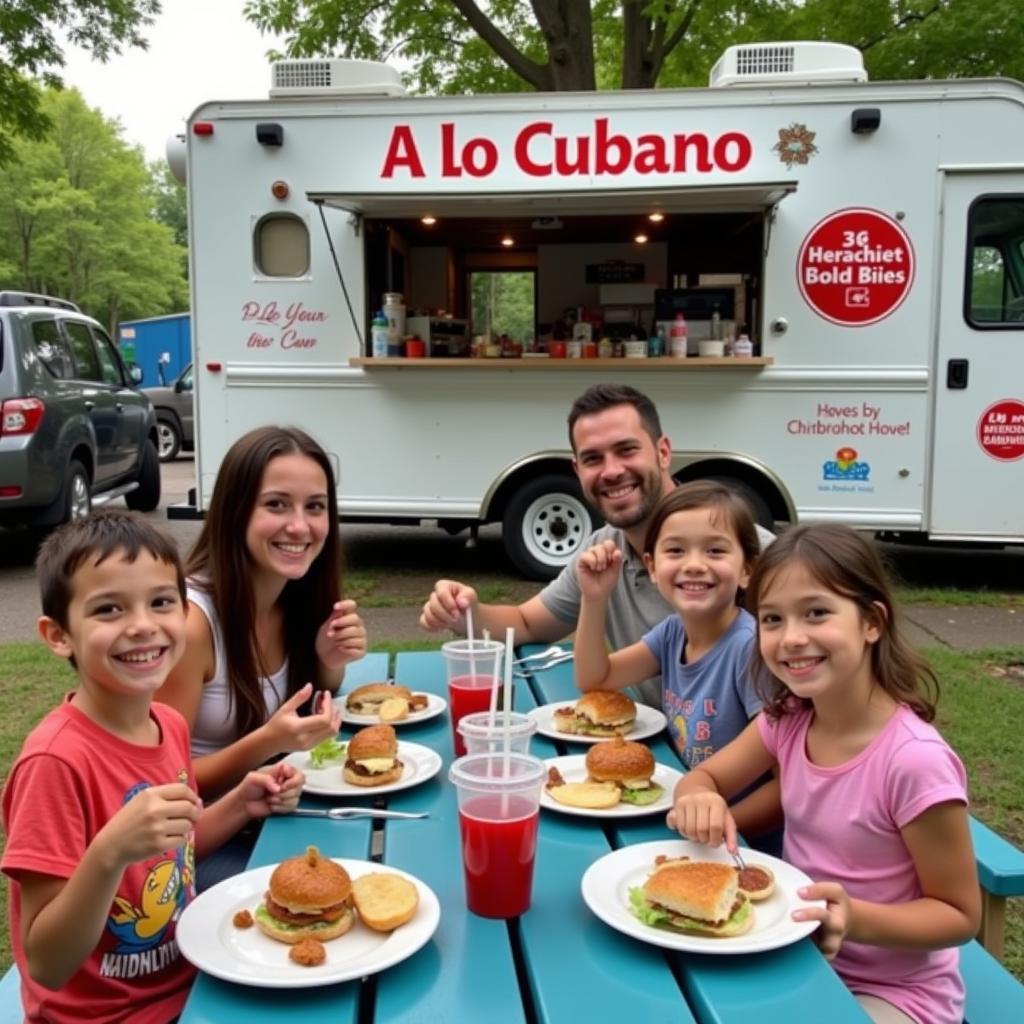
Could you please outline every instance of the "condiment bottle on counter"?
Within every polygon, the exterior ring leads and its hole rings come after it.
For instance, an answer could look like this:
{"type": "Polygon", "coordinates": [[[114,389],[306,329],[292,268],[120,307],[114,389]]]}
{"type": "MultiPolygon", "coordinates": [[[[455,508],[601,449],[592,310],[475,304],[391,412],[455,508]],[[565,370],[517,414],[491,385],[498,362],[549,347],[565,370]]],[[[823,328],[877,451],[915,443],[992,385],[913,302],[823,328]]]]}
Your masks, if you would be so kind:
{"type": "Polygon", "coordinates": [[[373,358],[385,358],[388,354],[389,326],[388,320],[382,311],[378,311],[373,318],[371,326],[371,353],[373,358]]]}
{"type": "Polygon", "coordinates": [[[609,358],[613,356],[613,344],[610,338],[604,337],[600,339],[598,346],[598,356],[601,358],[609,358]]]}
{"type": "Polygon", "coordinates": [[[721,316],[717,305],[716,305],[711,316],[710,329],[710,337],[714,340],[722,340],[723,336],[722,331],[721,316]]]}
{"type": "Polygon", "coordinates": [[[669,331],[670,356],[681,358],[687,356],[688,340],[688,326],[682,311],[678,311],[669,331]]]}
{"type": "Polygon", "coordinates": [[[734,342],[732,352],[735,357],[744,358],[752,357],[753,353],[753,344],[746,333],[742,333],[734,342]]]}

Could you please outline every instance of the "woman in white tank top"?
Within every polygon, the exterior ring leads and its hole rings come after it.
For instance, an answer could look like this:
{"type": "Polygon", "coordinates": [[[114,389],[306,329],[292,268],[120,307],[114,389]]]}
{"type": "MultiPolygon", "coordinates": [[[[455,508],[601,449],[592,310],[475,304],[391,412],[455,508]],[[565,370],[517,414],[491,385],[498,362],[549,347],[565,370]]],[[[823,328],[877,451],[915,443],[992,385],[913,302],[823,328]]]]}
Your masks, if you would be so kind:
{"type": "Polygon", "coordinates": [[[285,753],[308,749],[337,733],[341,720],[330,699],[341,683],[345,666],[366,653],[366,632],[353,601],[341,601],[341,558],[335,480],[326,452],[311,438],[295,428],[261,427],[246,434],[230,447],[221,465],[206,521],[188,560],[189,600],[186,652],[156,698],[179,709],[190,725],[197,786],[204,799],[216,798],[250,771],[285,753]]]}

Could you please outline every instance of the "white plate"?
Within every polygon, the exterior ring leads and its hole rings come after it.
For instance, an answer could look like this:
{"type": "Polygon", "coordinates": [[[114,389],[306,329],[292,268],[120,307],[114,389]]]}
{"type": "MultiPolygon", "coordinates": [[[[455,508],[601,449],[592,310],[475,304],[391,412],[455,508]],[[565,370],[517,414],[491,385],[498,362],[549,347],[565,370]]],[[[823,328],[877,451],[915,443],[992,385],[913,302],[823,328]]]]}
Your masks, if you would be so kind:
{"type": "MultiPolygon", "coordinates": [[[[626,818],[642,816],[654,813],[666,813],[672,808],[674,788],[682,776],[682,772],[658,763],[655,768],[653,781],[661,785],[664,791],[659,799],[648,805],[638,805],[622,802],[610,808],[588,808],[576,807],[560,803],[552,798],[546,787],[542,789],[541,807],[572,815],[600,818],[626,818]]],[[[547,768],[556,767],[566,782],[584,782],[587,776],[584,754],[547,759],[544,763],[547,768]]]]}
{"type": "MultiPolygon", "coordinates": [[[[447,708],[447,702],[443,697],[430,693],[426,694],[428,702],[426,707],[420,711],[411,711],[406,718],[388,723],[396,727],[422,722],[433,718],[441,714],[447,708]]],[[[362,726],[382,724],[378,715],[355,714],[347,710],[345,703],[348,697],[344,695],[334,698],[333,703],[336,708],[342,711],[343,725],[353,725],[362,726]]]]}
{"type": "Polygon", "coordinates": [[[644,924],[629,910],[629,889],[643,884],[652,869],[656,855],[663,854],[669,857],[689,856],[694,859],[733,864],[727,851],[679,839],[639,844],[621,848],[599,859],[584,874],[581,885],[584,902],[601,920],[623,933],[661,947],[712,954],[738,954],[766,951],[790,944],[808,935],[818,927],[818,921],[796,922],[791,919],[791,912],[801,906],[824,905],[819,902],[801,900],[796,894],[797,889],[811,883],[811,879],[798,869],[774,857],[755,851],[742,851],[748,866],[764,865],[775,874],[776,890],[770,898],[753,904],[755,922],[752,930],[739,937],[715,938],[684,934],[644,924]]]}
{"type": "MultiPolygon", "coordinates": [[[[550,737],[570,742],[592,743],[605,741],[611,737],[598,737],[560,732],[555,727],[553,719],[556,710],[565,707],[576,707],[576,700],[551,703],[538,707],[529,712],[529,716],[537,722],[538,733],[550,737]]],[[[661,711],[639,703],[636,705],[637,715],[631,731],[623,737],[630,740],[637,740],[656,735],[666,727],[666,718],[661,711]]]]}
{"type": "Polygon", "coordinates": [[[314,795],[351,797],[370,796],[398,791],[416,786],[434,777],[441,769],[442,759],[435,751],[422,745],[398,741],[398,759],[403,762],[403,773],[397,781],[379,786],[360,786],[349,783],[343,778],[343,762],[339,761],[320,768],[311,768],[309,752],[296,752],[288,755],[284,760],[301,770],[306,776],[304,791],[314,795]]]}
{"type": "Polygon", "coordinates": [[[389,933],[374,932],[357,920],[348,933],[324,943],[327,961],[318,967],[302,967],[288,959],[289,946],[271,939],[254,926],[243,930],[233,926],[233,915],[244,908],[253,913],[261,902],[276,864],[249,870],[211,887],[186,907],[177,925],[176,938],[182,954],[201,971],[231,982],[267,988],[308,987],[344,981],[379,972],[411,956],[430,939],[440,920],[439,902],[433,891],[416,877],[390,867],[366,861],[335,858],[353,878],[372,872],[387,872],[400,875],[417,886],[420,901],[414,919],[389,933]]]}

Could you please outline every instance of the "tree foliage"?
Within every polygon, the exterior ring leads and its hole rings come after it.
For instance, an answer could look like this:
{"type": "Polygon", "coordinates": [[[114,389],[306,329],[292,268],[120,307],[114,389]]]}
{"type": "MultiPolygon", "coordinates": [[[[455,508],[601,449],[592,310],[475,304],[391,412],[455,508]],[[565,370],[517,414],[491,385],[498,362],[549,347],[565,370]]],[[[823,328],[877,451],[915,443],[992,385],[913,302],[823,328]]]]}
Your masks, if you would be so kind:
{"type": "Polygon", "coordinates": [[[56,35],[58,31],[71,43],[89,50],[97,60],[105,61],[125,45],[146,47],[141,31],[160,10],[159,0],[6,0],[0,4],[0,165],[10,158],[13,135],[41,138],[46,128],[45,113],[40,104],[40,90],[36,78],[52,88],[60,85],[59,69],[64,65],[63,51],[56,35]]]}
{"type": "Polygon", "coordinates": [[[286,57],[330,55],[376,60],[396,60],[406,69],[409,84],[424,93],[462,93],[697,85],[706,84],[709,68],[728,44],[793,38],[851,43],[863,52],[870,77],[882,79],[1003,75],[1024,79],[1024,20],[1019,13],[1019,0],[651,0],[389,0],[247,0],[244,15],[263,30],[284,36],[286,57]]]}
{"type": "Polygon", "coordinates": [[[78,91],[43,90],[39,101],[49,126],[41,139],[14,139],[9,164],[0,169],[0,286],[58,295],[70,299],[114,329],[120,319],[157,314],[187,307],[188,298],[183,265],[183,249],[174,242],[173,229],[156,218],[159,186],[150,175],[140,149],[129,147],[120,136],[120,127],[87,106],[78,91]]]}

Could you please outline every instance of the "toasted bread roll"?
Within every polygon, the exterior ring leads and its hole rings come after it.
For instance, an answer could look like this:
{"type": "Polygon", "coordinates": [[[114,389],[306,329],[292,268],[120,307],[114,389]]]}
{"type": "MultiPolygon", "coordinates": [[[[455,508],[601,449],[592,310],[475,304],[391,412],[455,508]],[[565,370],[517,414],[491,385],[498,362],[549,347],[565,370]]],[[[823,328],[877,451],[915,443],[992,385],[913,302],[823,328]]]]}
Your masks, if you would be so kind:
{"type": "Polygon", "coordinates": [[[367,927],[380,932],[390,931],[411,920],[417,910],[419,899],[418,891],[415,885],[403,877],[395,874],[374,872],[356,879],[353,883],[353,898],[361,920],[367,927]]]}

